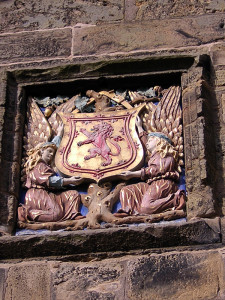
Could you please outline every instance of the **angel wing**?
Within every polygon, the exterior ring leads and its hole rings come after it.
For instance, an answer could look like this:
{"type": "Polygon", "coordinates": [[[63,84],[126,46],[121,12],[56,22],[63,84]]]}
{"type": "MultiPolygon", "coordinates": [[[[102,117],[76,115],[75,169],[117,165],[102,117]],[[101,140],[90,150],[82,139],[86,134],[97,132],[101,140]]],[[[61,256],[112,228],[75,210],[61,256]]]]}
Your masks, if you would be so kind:
{"type": "MultiPolygon", "coordinates": [[[[69,113],[72,112],[76,112],[76,107],[75,102],[79,95],[75,95],[77,96],[73,96],[71,99],[64,103],[58,106],[54,112],[52,114],[48,120],[48,121],[52,128],[53,134],[54,135],[56,135],[56,132],[60,122],[61,122],[61,120],[58,114],[60,112],[65,112],[69,113]]],[[[78,110],[77,111],[78,113],[78,110]]]]}
{"type": "Polygon", "coordinates": [[[24,139],[23,137],[24,142],[23,146],[25,150],[24,156],[26,156],[26,153],[37,145],[45,142],[50,141],[51,137],[56,134],[56,130],[58,126],[60,121],[58,117],[57,113],[61,111],[72,112],[75,108],[74,100],[78,97],[74,95],[71,99],[57,107],[57,108],[48,120],[46,118],[34,100],[34,99],[30,98],[28,99],[27,108],[27,123],[25,126],[24,139]]]}
{"type": "Polygon", "coordinates": [[[24,166],[27,160],[27,154],[29,150],[30,150],[39,144],[49,141],[52,137],[56,135],[57,129],[61,120],[58,115],[58,112],[63,111],[70,112],[74,111],[75,107],[75,100],[77,99],[78,95],[71,98],[71,99],[66,102],[59,105],[53,113],[48,120],[42,112],[37,104],[34,99],[30,98],[28,99],[27,108],[27,123],[25,126],[25,130],[23,139],[25,144],[23,146],[25,151],[23,151],[22,165],[21,180],[24,183],[26,179],[26,174],[24,166]]]}
{"type": "Polygon", "coordinates": [[[25,126],[23,141],[23,148],[24,148],[22,160],[22,167],[21,176],[22,174],[21,180],[23,183],[26,179],[26,174],[25,170],[24,165],[27,159],[27,154],[29,150],[30,150],[39,144],[42,143],[46,142],[50,140],[52,134],[52,130],[50,125],[49,123],[34,100],[35,99],[29,98],[27,104],[27,123],[25,126]]]}
{"type": "Polygon", "coordinates": [[[179,156],[178,171],[181,172],[181,167],[184,163],[183,162],[183,147],[182,126],[181,122],[182,118],[182,111],[179,102],[180,100],[181,90],[179,86],[172,86],[164,92],[161,100],[158,105],[151,103],[146,104],[147,112],[144,117],[143,121],[143,125],[147,132],[161,132],[168,136],[172,142],[174,147],[178,152],[179,156]]]}
{"type": "Polygon", "coordinates": [[[35,147],[37,144],[47,142],[51,138],[52,132],[51,127],[49,123],[43,114],[38,106],[32,98],[28,99],[27,120],[27,124],[25,125],[24,146],[26,152],[35,147]]]}

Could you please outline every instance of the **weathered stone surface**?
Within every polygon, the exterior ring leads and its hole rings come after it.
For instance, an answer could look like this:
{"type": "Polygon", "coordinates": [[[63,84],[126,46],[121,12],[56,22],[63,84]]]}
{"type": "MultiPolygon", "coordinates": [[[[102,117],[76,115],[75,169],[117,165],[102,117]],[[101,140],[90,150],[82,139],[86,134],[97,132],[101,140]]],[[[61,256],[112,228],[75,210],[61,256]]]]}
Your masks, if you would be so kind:
{"type": "Polygon", "coordinates": [[[2,189],[3,192],[9,192],[9,193],[14,195],[17,197],[19,197],[20,184],[20,163],[18,162],[12,162],[4,161],[3,159],[2,166],[2,171],[4,175],[4,180],[0,185],[2,189]]]}
{"type": "Polygon", "coordinates": [[[223,218],[225,217],[221,218],[221,229],[222,243],[225,244],[225,218],[223,218]]]}
{"type": "Polygon", "coordinates": [[[56,299],[63,299],[63,297],[71,299],[118,299],[141,300],[155,299],[159,300],[164,299],[185,299],[189,300],[194,299],[205,299],[217,296],[218,290],[220,270],[220,258],[218,252],[212,250],[208,253],[203,251],[190,253],[190,252],[179,253],[174,251],[169,253],[159,255],[155,254],[148,256],[129,256],[115,260],[116,259],[106,260],[103,262],[93,262],[76,264],[66,263],[60,263],[53,270],[53,280],[54,292],[56,299]]]}
{"type": "Polygon", "coordinates": [[[225,123],[225,94],[222,94],[221,101],[222,114],[222,118],[221,118],[224,123],[225,123]]]}
{"type": "Polygon", "coordinates": [[[125,300],[146,300],[151,299],[162,300],[166,299],[170,300],[174,300],[174,297],[179,300],[185,299],[189,300],[212,299],[222,300],[224,293],[224,248],[208,250],[186,249],[168,250],[163,253],[157,253],[125,255],[121,257],[107,258],[99,261],[79,262],[74,262],[70,261],[64,262],[59,260],[41,261],[33,260],[25,262],[16,262],[10,261],[0,264],[0,292],[3,300],[11,299],[20,300],[26,299],[45,300],[53,299],[58,300],[64,299],[79,300],[97,299],[104,300],[125,300]]]}
{"type": "Polygon", "coordinates": [[[71,52],[71,45],[72,29],[62,29],[58,30],[39,31],[35,33],[35,35],[31,32],[12,34],[4,34],[0,35],[0,64],[12,63],[18,61],[26,61],[44,58],[61,57],[66,57],[70,56],[71,52]]]}
{"type": "Polygon", "coordinates": [[[108,299],[123,299],[124,291],[124,279],[123,281],[124,269],[123,262],[114,259],[112,260],[107,260],[103,262],[73,263],[59,263],[57,267],[51,269],[52,273],[52,279],[53,291],[55,295],[55,300],[66,299],[74,299],[78,300],[89,299],[101,299],[99,300],[108,299]]]}
{"type": "Polygon", "coordinates": [[[215,192],[212,188],[215,183],[215,175],[216,171],[215,167],[216,159],[215,132],[212,126],[213,120],[215,117],[214,109],[215,103],[215,98],[210,85],[210,79],[208,73],[209,56],[199,56],[199,61],[197,67],[194,66],[189,69],[187,73],[182,76],[182,82],[184,85],[182,104],[183,102],[183,114],[184,136],[185,153],[186,185],[188,193],[188,200],[187,204],[188,218],[191,218],[195,216],[205,217],[209,217],[216,214],[215,209],[215,192]],[[206,67],[199,67],[199,65],[203,65],[206,67]]]}
{"type": "Polygon", "coordinates": [[[217,204],[220,208],[222,213],[220,214],[225,215],[225,186],[224,182],[225,162],[225,128],[224,124],[225,120],[225,102],[224,104],[225,86],[218,88],[220,92],[216,92],[216,97],[217,101],[216,103],[217,107],[216,108],[217,114],[214,120],[214,124],[216,136],[216,155],[217,159],[216,164],[215,166],[216,170],[213,174],[217,174],[216,187],[215,189],[217,194],[217,204]]]}
{"type": "Polygon", "coordinates": [[[202,219],[189,222],[184,221],[180,222],[171,221],[164,224],[152,224],[139,226],[135,226],[105,229],[68,232],[55,232],[51,234],[43,235],[20,236],[12,237],[0,237],[0,256],[2,259],[7,258],[22,258],[38,256],[74,255],[84,253],[115,251],[126,251],[134,249],[145,249],[161,247],[168,247],[182,245],[190,245],[220,243],[219,219],[213,221],[216,226],[210,226],[202,219]]]}
{"type": "MultiPolygon", "coordinates": [[[[21,153],[22,149],[22,134],[20,134],[17,132],[5,132],[3,138],[3,143],[4,143],[3,147],[4,155],[4,159],[11,162],[14,161],[20,163],[20,158],[19,154],[21,153]]],[[[23,123],[22,121],[21,126],[23,123]]]]}
{"type": "Polygon", "coordinates": [[[0,131],[2,131],[4,122],[5,108],[6,107],[0,107],[0,131]]]}
{"type": "Polygon", "coordinates": [[[196,67],[192,67],[190,71],[186,73],[183,73],[181,79],[182,83],[183,93],[185,93],[189,91],[190,87],[194,85],[196,89],[197,84],[198,86],[200,81],[204,79],[204,72],[203,67],[199,67],[195,66],[196,67]]]}
{"type": "Polygon", "coordinates": [[[210,49],[211,55],[213,66],[224,66],[225,64],[225,44],[223,43],[219,43],[221,44],[216,44],[211,47],[210,49]]]}
{"type": "Polygon", "coordinates": [[[18,202],[15,196],[7,193],[0,192],[0,208],[1,206],[0,215],[0,225],[6,226],[5,228],[5,232],[12,233],[12,231],[13,231],[16,219],[16,210],[18,203],[18,202]]]}
{"type": "Polygon", "coordinates": [[[6,300],[7,299],[23,300],[27,299],[36,300],[50,300],[51,286],[50,276],[49,271],[48,265],[44,262],[31,262],[18,264],[12,266],[8,266],[6,279],[3,283],[5,286],[4,296],[2,299],[6,300]]]}
{"type": "MultiPolygon", "coordinates": [[[[188,218],[199,217],[210,217],[214,215],[215,215],[215,203],[214,196],[213,196],[211,188],[207,186],[200,186],[197,182],[196,186],[199,188],[197,190],[195,186],[192,191],[192,188],[188,194],[188,199],[187,208],[188,218]]],[[[187,185],[191,186],[191,184],[195,185],[195,177],[188,173],[187,177],[191,178],[187,181],[187,185]]]]}
{"type": "Polygon", "coordinates": [[[217,277],[220,272],[220,261],[219,256],[216,252],[202,253],[175,253],[177,252],[163,255],[152,255],[149,257],[142,257],[128,262],[127,271],[127,299],[134,300],[142,299],[141,300],[155,299],[159,300],[164,299],[183,299],[187,300],[196,299],[210,299],[213,297],[217,296],[219,283],[217,277]]]}
{"type": "Polygon", "coordinates": [[[215,71],[216,81],[217,82],[215,82],[218,87],[221,86],[225,86],[225,69],[223,68],[224,69],[219,69],[215,71]]]}
{"type": "Polygon", "coordinates": [[[128,0],[124,2],[120,0],[79,1],[79,3],[63,0],[55,2],[50,1],[41,1],[37,2],[33,1],[8,1],[0,2],[0,31],[5,32],[23,30],[32,30],[54,28],[69,26],[79,23],[95,24],[101,22],[109,22],[122,21],[124,17],[124,9],[125,11],[125,20],[130,21],[138,20],[161,19],[193,15],[210,14],[224,11],[224,5],[223,0],[202,2],[198,1],[193,2],[180,0],[173,3],[168,0],[162,2],[149,0],[142,1],[128,0]]]}
{"type": "MultiPolygon", "coordinates": [[[[16,76],[15,72],[21,75],[19,79],[18,83],[23,82],[31,82],[36,83],[28,76],[33,76],[32,74],[33,70],[35,75],[35,80],[39,81],[38,74],[41,69],[43,74],[45,69],[45,72],[46,79],[48,74],[55,69],[62,70],[59,74],[55,73],[55,80],[59,80],[69,78],[70,78],[70,68],[77,68],[76,75],[79,71],[79,67],[82,66],[82,70],[81,77],[89,76],[89,72],[86,72],[86,68],[90,66],[97,64],[105,65],[116,62],[136,61],[152,59],[163,60],[167,58],[177,58],[187,60],[189,60],[189,64],[182,68],[181,69],[185,72],[193,63],[196,57],[209,51],[209,45],[205,44],[205,45],[198,46],[192,47],[192,46],[184,48],[165,48],[146,50],[136,52],[122,53],[121,52],[110,55],[110,56],[106,54],[98,56],[97,54],[94,56],[76,56],[68,58],[56,58],[58,59],[51,58],[46,60],[32,61],[19,62],[4,66],[9,72],[13,72],[14,76],[16,76]],[[63,71],[68,67],[68,73],[63,71]],[[22,76],[23,73],[25,77],[23,79],[22,76]]],[[[177,69],[177,64],[171,64],[171,67],[177,69]]],[[[47,79],[43,80],[47,82],[47,79]]],[[[73,77],[73,71],[72,74],[73,77]]]]}
{"type": "Polygon", "coordinates": [[[4,117],[5,113],[5,109],[4,107],[0,107],[0,146],[1,144],[0,149],[0,161],[1,163],[2,148],[2,141],[3,131],[4,117]]]}
{"type": "Polygon", "coordinates": [[[121,21],[123,18],[124,3],[120,0],[90,0],[74,1],[66,0],[54,1],[50,0],[46,1],[42,0],[37,2],[33,0],[28,2],[23,0],[12,1],[8,0],[9,1],[1,1],[0,6],[0,31],[3,32],[44,29],[64,27],[74,25],[77,23],[85,23],[94,24],[98,22],[110,22],[121,21]]]}
{"type": "Polygon", "coordinates": [[[125,0],[125,6],[124,19],[127,21],[131,21],[135,20],[137,12],[138,12],[138,6],[136,4],[136,0],[125,0]]]}
{"type": "Polygon", "coordinates": [[[223,248],[222,247],[219,251],[219,254],[221,258],[221,266],[219,280],[219,288],[220,290],[218,294],[218,298],[219,300],[221,299],[225,299],[225,249],[223,248]]]}
{"type": "Polygon", "coordinates": [[[0,220],[1,224],[7,224],[8,218],[8,203],[7,203],[9,199],[8,195],[4,194],[5,193],[0,193],[0,202],[1,206],[0,215],[0,220]]]}
{"type": "MultiPolygon", "coordinates": [[[[140,73],[150,73],[154,74],[162,70],[169,73],[174,72],[180,72],[189,68],[194,63],[194,58],[191,54],[190,57],[183,57],[183,52],[181,56],[171,54],[161,59],[153,54],[145,53],[145,55],[132,57],[132,55],[127,56],[122,59],[113,57],[109,58],[95,57],[91,59],[85,57],[73,58],[70,63],[60,60],[60,64],[58,66],[54,61],[55,66],[50,67],[53,61],[50,61],[29,63],[29,67],[26,69],[21,68],[22,65],[9,66],[12,68],[12,74],[18,83],[22,85],[29,83],[31,88],[36,86],[36,90],[40,90],[40,86],[37,86],[37,82],[45,82],[41,87],[47,94],[50,87],[51,88],[49,84],[53,81],[57,85],[65,83],[65,87],[68,84],[68,80],[81,80],[84,78],[89,78],[96,81],[96,85],[98,85],[98,78],[107,75],[108,78],[115,77],[115,73],[122,78],[126,78],[126,75],[130,79],[132,75],[136,76],[136,80],[142,85],[142,80],[138,78],[140,73]],[[80,63],[76,62],[81,59],[80,63]],[[45,64],[48,68],[44,68],[45,64]],[[105,60],[105,59],[107,59],[107,64],[105,60]]],[[[79,83],[79,85],[84,85],[88,87],[88,80],[79,83]]],[[[68,89],[68,93],[71,93],[71,89],[68,89]]],[[[64,88],[62,93],[66,93],[64,88]]]]}
{"type": "Polygon", "coordinates": [[[126,9],[133,12],[133,14],[129,13],[127,17],[128,20],[132,20],[131,15],[135,20],[158,19],[164,19],[169,17],[171,18],[176,17],[200,15],[207,13],[210,14],[218,12],[224,12],[225,8],[224,2],[223,0],[213,1],[214,0],[206,1],[194,1],[184,0],[186,1],[178,0],[172,2],[168,0],[163,1],[145,0],[139,0],[135,1],[126,1],[126,9]]]}
{"type": "Polygon", "coordinates": [[[224,38],[224,29],[219,26],[221,19],[225,15],[224,14],[217,16],[218,15],[205,16],[201,16],[194,18],[173,19],[160,21],[152,21],[139,23],[121,24],[112,24],[78,29],[74,29],[74,43],[73,55],[92,55],[108,53],[136,51],[151,49],[155,48],[159,49],[165,47],[178,47],[194,45],[199,45],[212,42],[224,38]],[[162,30],[162,28],[166,28],[166,30],[162,30]]]}
{"type": "Polygon", "coordinates": [[[3,268],[0,268],[0,295],[1,299],[4,299],[5,290],[4,289],[5,285],[6,275],[7,270],[3,268]]]}
{"type": "MultiPolygon", "coordinates": [[[[210,136],[210,132],[207,133],[207,125],[206,127],[207,114],[203,109],[202,101],[203,102],[207,101],[201,97],[203,96],[202,89],[198,87],[185,92],[183,96],[184,131],[185,154],[186,186],[188,193],[188,200],[187,205],[188,217],[191,218],[195,216],[204,217],[208,217],[215,214],[215,207],[214,196],[211,187],[206,185],[205,183],[212,181],[211,176],[212,175],[209,171],[210,162],[207,153],[211,150],[207,148],[207,143],[213,147],[214,143],[214,136],[210,136]],[[200,103],[198,103],[200,98],[200,103]]],[[[216,150],[212,149],[212,156],[215,151],[216,150]]]]}
{"type": "Polygon", "coordinates": [[[5,104],[6,90],[7,82],[6,84],[7,78],[6,73],[5,71],[0,69],[0,106],[4,105],[5,104]]]}
{"type": "Polygon", "coordinates": [[[6,73],[4,70],[0,70],[0,164],[1,166],[2,152],[2,145],[3,129],[5,113],[5,109],[4,105],[6,100],[6,85],[7,87],[6,78],[6,73]]]}

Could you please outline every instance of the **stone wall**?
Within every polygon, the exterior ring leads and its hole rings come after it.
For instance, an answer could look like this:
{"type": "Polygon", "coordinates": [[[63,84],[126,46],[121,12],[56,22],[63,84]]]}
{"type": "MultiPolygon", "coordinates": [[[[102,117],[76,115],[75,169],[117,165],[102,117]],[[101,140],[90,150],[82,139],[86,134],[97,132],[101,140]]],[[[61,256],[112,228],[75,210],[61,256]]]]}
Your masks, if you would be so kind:
{"type": "Polygon", "coordinates": [[[7,263],[0,267],[0,275],[4,282],[0,288],[0,292],[4,295],[2,299],[8,299],[21,300],[25,299],[36,300],[50,300],[75,299],[79,300],[88,299],[92,300],[119,299],[139,300],[160,299],[197,300],[201,299],[224,299],[224,284],[222,280],[222,274],[224,274],[224,254],[222,249],[218,250],[211,249],[207,250],[188,250],[180,252],[179,250],[172,249],[163,254],[155,253],[136,253],[136,255],[127,254],[122,257],[101,259],[100,261],[96,260],[85,262],[68,262],[39,259],[28,262],[23,262],[7,263]],[[222,297],[216,298],[219,290],[222,297]]]}
{"type": "MultiPolygon", "coordinates": [[[[55,262],[53,258],[53,251],[49,252],[49,259],[40,262],[41,254],[35,255],[35,243],[31,237],[27,245],[22,238],[17,245],[20,255],[16,256],[15,237],[8,237],[9,243],[8,247],[13,246],[11,252],[4,247],[6,237],[0,238],[1,259],[8,257],[0,266],[0,290],[3,299],[26,299],[28,294],[31,299],[78,299],[78,295],[83,299],[186,299],[223,299],[224,286],[223,251],[222,244],[224,240],[223,217],[225,210],[225,189],[224,180],[225,158],[225,48],[224,35],[225,5],[223,0],[211,1],[185,1],[115,0],[85,1],[53,0],[41,1],[5,0],[0,2],[0,167],[0,223],[2,234],[12,234],[16,223],[16,209],[18,204],[20,183],[20,171],[24,118],[26,111],[26,98],[29,93],[67,89],[72,94],[74,84],[86,84],[89,80],[93,85],[99,83],[98,79],[110,80],[132,78],[137,80],[149,75],[152,80],[173,81],[180,80],[182,88],[182,102],[184,114],[184,135],[186,178],[188,197],[187,210],[189,222],[194,218],[216,218],[218,235],[217,239],[195,240],[191,243],[184,239],[169,243],[170,238],[174,241],[178,238],[171,233],[163,244],[163,236],[156,247],[214,244],[215,249],[187,250],[160,254],[142,255],[138,249],[150,249],[155,243],[137,244],[133,255],[121,254],[118,263],[115,257],[92,263],[71,262],[68,257],[61,263],[62,252],[55,262]],[[30,261],[20,262],[13,263],[9,257],[29,259],[21,253],[26,252],[27,246],[31,251],[30,261]],[[39,259],[31,261],[36,255],[39,259]],[[97,283],[93,285],[95,278],[97,283]]],[[[196,222],[195,227],[203,236],[207,235],[196,222]]],[[[128,235],[126,251],[131,251],[128,235]]],[[[116,252],[120,250],[106,247],[107,251],[116,252]]],[[[46,248],[53,247],[47,238],[46,248]]],[[[187,237],[191,236],[190,229],[185,231],[187,237]]],[[[136,239],[139,235],[138,230],[133,234],[136,239]]],[[[96,251],[90,248],[91,253],[96,251]]]]}
{"type": "Polygon", "coordinates": [[[42,2],[4,1],[0,4],[1,9],[0,34],[1,38],[0,49],[1,123],[0,128],[2,172],[6,175],[0,187],[1,201],[3,209],[0,222],[5,230],[11,232],[17,218],[15,213],[19,194],[19,177],[21,157],[21,148],[26,102],[25,94],[39,86],[43,90],[49,90],[51,84],[59,82],[63,85],[74,80],[88,79],[101,77],[108,78],[138,77],[148,74],[155,78],[160,74],[169,80],[172,74],[180,74],[183,93],[186,173],[187,190],[189,194],[188,209],[188,217],[205,217],[223,215],[224,207],[224,163],[223,154],[224,150],[223,137],[223,98],[224,22],[223,3],[218,1],[196,2],[172,2],[130,1],[82,1],[74,3],[63,1],[54,4],[50,2],[42,2]]]}

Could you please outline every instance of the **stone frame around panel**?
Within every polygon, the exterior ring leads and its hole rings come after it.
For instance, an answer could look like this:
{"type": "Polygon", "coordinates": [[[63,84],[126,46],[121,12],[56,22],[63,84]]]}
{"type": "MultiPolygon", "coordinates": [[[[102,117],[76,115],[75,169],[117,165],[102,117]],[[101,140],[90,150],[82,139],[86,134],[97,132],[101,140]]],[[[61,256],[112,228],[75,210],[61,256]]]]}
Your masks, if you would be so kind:
{"type": "Polygon", "coordinates": [[[27,69],[1,72],[0,93],[0,113],[3,121],[0,122],[1,156],[1,169],[2,179],[0,185],[0,203],[1,207],[0,220],[0,229],[3,233],[13,233],[16,223],[20,184],[20,170],[23,132],[26,108],[26,93],[28,87],[37,88],[43,88],[50,84],[58,82],[63,85],[75,80],[86,81],[101,78],[122,78],[132,76],[132,77],[149,74],[152,76],[158,76],[161,74],[166,77],[172,74],[179,73],[181,77],[183,116],[184,144],[185,152],[186,185],[188,196],[187,209],[188,219],[195,217],[210,217],[218,215],[219,211],[216,209],[214,188],[215,184],[215,176],[213,176],[215,161],[215,143],[212,122],[212,104],[214,96],[210,73],[212,69],[210,65],[210,59],[206,54],[199,57],[175,57],[171,60],[170,58],[159,58],[155,59],[145,58],[145,64],[151,66],[151,70],[148,71],[142,60],[126,61],[116,61],[114,66],[110,63],[105,62],[102,64],[90,64],[86,66],[64,66],[47,70],[40,69],[34,70],[27,69]],[[137,66],[136,71],[132,73],[130,70],[132,64],[137,66]],[[118,69],[118,65],[122,67],[118,75],[112,71],[118,69]],[[86,67],[87,72],[85,76],[79,72],[86,67]],[[111,75],[109,71],[111,67],[111,75]]]}

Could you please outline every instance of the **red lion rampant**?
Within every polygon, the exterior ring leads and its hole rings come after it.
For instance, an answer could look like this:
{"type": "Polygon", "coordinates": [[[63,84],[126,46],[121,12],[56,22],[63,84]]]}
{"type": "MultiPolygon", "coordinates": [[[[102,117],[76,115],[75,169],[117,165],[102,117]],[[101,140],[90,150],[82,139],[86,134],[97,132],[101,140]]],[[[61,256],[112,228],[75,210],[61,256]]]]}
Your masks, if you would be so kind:
{"type": "Polygon", "coordinates": [[[106,161],[101,164],[103,166],[111,165],[112,159],[110,156],[118,156],[121,151],[119,144],[113,141],[117,138],[113,138],[112,135],[114,130],[113,127],[109,124],[105,122],[101,122],[100,124],[94,126],[91,133],[86,130],[87,129],[81,128],[80,131],[81,132],[89,138],[85,140],[78,142],[77,145],[80,146],[91,143],[96,147],[92,148],[91,148],[87,151],[91,154],[84,157],[85,160],[88,160],[97,156],[97,155],[101,155],[106,161]],[[112,153],[106,141],[107,140],[116,148],[117,152],[114,154],[112,153]]]}

